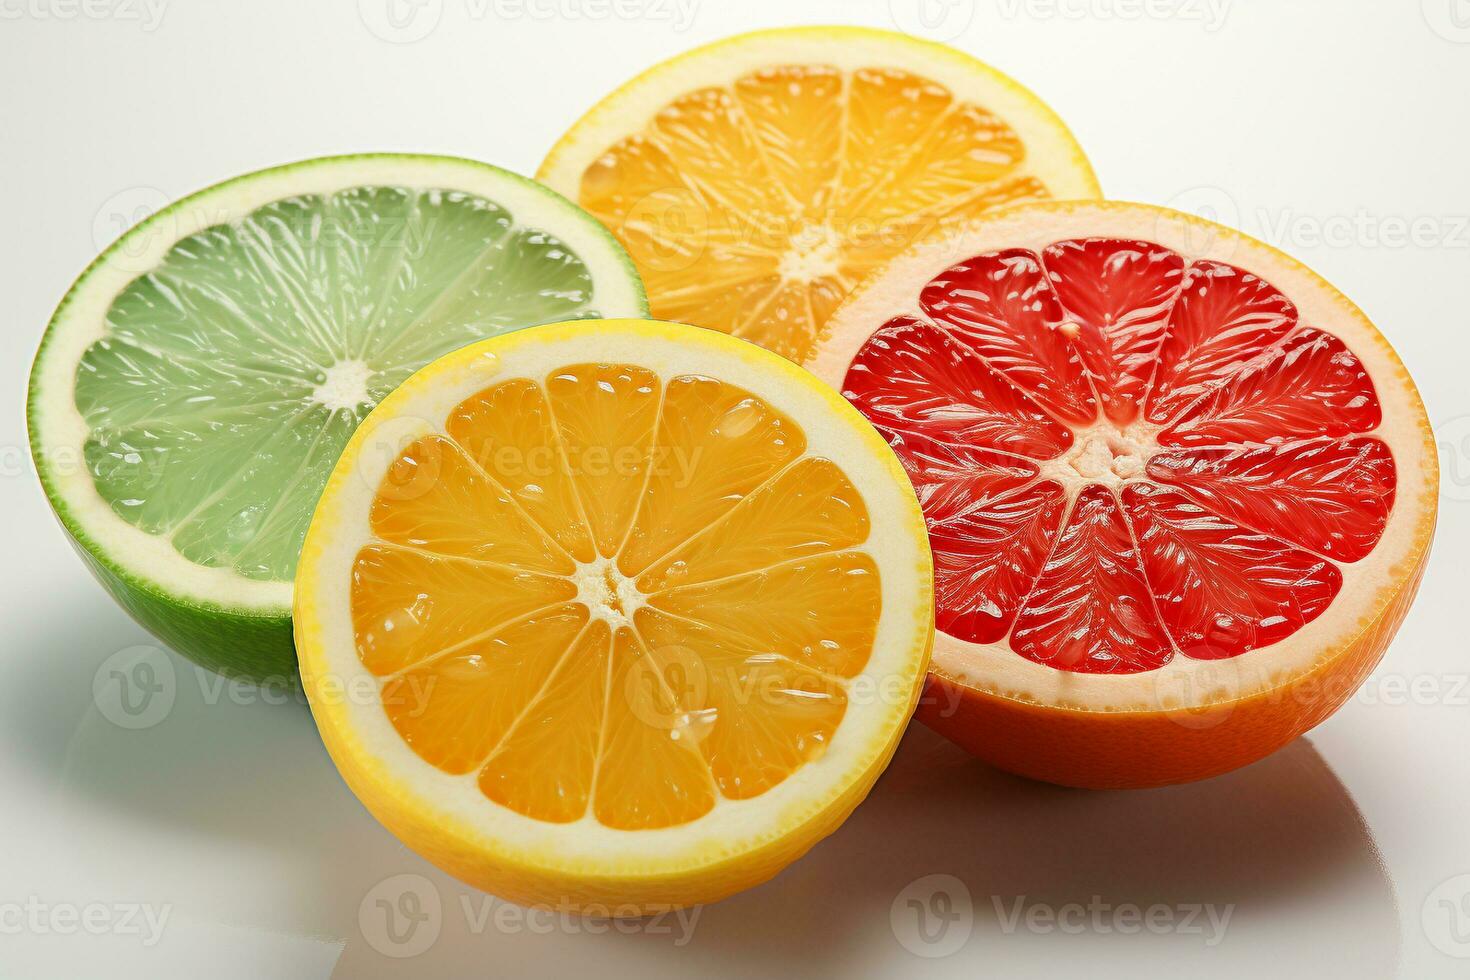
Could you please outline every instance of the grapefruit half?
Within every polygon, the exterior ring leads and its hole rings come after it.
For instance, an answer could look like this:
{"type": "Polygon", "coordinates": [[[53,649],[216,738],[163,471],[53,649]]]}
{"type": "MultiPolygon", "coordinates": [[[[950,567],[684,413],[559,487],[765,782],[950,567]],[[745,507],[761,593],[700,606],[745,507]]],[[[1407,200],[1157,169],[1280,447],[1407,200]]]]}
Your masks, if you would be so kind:
{"type": "Polygon", "coordinates": [[[1436,519],[1437,462],[1424,408],[1405,366],[1362,312],[1322,278],[1273,248],[1210,222],[1144,204],[1065,202],[1019,206],[915,246],[873,276],[836,312],[810,366],[855,403],[898,452],[921,498],[934,554],[938,637],[920,719],[997,766],[1042,780],[1085,787],[1149,786],[1207,777],[1259,759],[1325,719],[1354,692],[1381,657],[1418,588],[1436,519]]]}

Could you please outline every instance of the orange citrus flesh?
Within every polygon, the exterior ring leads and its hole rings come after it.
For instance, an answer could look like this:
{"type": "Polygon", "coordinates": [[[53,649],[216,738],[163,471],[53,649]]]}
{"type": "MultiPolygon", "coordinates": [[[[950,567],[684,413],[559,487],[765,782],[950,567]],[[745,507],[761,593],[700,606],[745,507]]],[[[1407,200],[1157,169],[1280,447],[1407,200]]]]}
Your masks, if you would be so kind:
{"type": "Polygon", "coordinates": [[[846,71],[825,64],[784,64],[749,72],[730,83],[683,93],[664,106],[646,127],[615,142],[581,176],[577,200],[618,235],[645,279],[654,316],[689,321],[741,336],[799,362],[809,354],[820,328],[851,288],[879,264],[943,222],[970,217],[1002,204],[1052,196],[1040,178],[1020,171],[1027,148],[1012,126],[984,107],[965,101],[940,83],[909,71],[878,66],[846,71]]]}
{"type": "Polygon", "coordinates": [[[880,613],[879,572],[871,557],[854,549],[869,537],[868,510],[840,466],[807,453],[806,435],[792,419],[735,385],[692,374],[663,379],[642,366],[582,363],[551,371],[541,382],[517,378],[490,385],[453,408],[441,433],[414,440],[393,462],[370,507],[371,542],[358,550],[352,571],[351,614],[358,658],[379,681],[384,710],[396,731],[421,759],[447,774],[472,775],[485,797],[530,818],[559,824],[589,818],[625,830],[670,827],[694,821],[724,800],[758,797],[821,755],[846,712],[848,683],[868,662],[880,613]]]}

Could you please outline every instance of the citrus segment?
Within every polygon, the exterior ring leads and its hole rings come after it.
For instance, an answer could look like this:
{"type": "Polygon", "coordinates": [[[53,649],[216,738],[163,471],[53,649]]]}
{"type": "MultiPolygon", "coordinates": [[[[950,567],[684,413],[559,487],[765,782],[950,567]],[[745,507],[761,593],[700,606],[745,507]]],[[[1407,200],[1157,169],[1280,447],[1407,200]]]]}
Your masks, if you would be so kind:
{"type": "Polygon", "coordinates": [[[626,698],[610,697],[597,778],[593,814],[603,825],[624,830],[646,830],[686,824],[711,811],[719,795],[709,766],[694,739],[697,730],[686,716],[704,706],[694,704],[669,682],[682,676],[677,667],[682,665],[674,651],[664,647],[664,659],[652,654],[634,631],[623,629],[614,634],[610,691],[631,693],[626,698]]]}
{"type": "Polygon", "coordinates": [[[640,630],[652,647],[681,652],[683,662],[699,662],[700,682],[707,687],[704,710],[685,719],[686,731],[702,733],[700,747],[720,795],[730,799],[753,799],[782,782],[791,772],[820,757],[845,715],[847,695],[844,683],[812,665],[811,658],[796,659],[766,650],[758,641],[722,629],[720,624],[707,626],[649,609],[640,619],[640,630]]]}
{"type": "Polygon", "coordinates": [[[472,341],[548,320],[640,313],[646,309],[641,286],[622,248],[588,215],[539,185],[488,165],[442,157],[383,154],[314,160],[246,175],[177,202],[132,229],[83,274],[54,315],[33,368],[29,406],[31,437],[42,480],[56,511],[106,585],[143,624],[204,665],[253,679],[295,679],[289,619],[292,577],[314,505],[342,449],[371,407],[424,363],[472,341]]]}
{"type": "Polygon", "coordinates": [[[900,455],[924,506],[935,558],[938,641],[935,688],[965,702],[965,721],[921,707],[921,716],[1008,767],[1082,785],[1130,785],[1172,781],[1233,767],[1271,750],[1333,710],[1352,691],[1348,681],[1326,693],[1327,706],[1270,703],[1285,688],[1334,670],[1356,683],[1379,656],[1413,591],[1433,524],[1434,461],[1417,393],[1382,338],[1342,296],[1287,258],[1232,232],[1145,205],[1032,204],[942,235],[894,260],[844,305],[813,365],[870,419],[900,455]],[[1245,704],[1238,734],[1188,735],[1165,728],[1181,688],[1185,707],[1220,701],[1245,704]],[[1048,750],[1044,769],[1031,769],[1023,739],[1047,731],[1048,717],[1071,737],[1096,736],[1067,764],[1048,750]],[[1158,742],[1126,764],[1100,760],[1105,744],[1122,751],[1130,729],[1158,742]],[[1196,758],[1158,744],[1189,740],[1196,758]],[[1165,242],[1209,240],[1203,252],[1165,242]]]}
{"type": "Polygon", "coordinates": [[[1040,458],[1058,455],[1071,445],[1072,433],[999,373],[985,369],[974,351],[931,324],[912,317],[897,317],[879,329],[853,360],[842,390],[877,427],[896,433],[914,433],[934,440],[1040,458]]]}
{"type": "Polygon", "coordinates": [[[1007,635],[1021,606],[1037,580],[1058,533],[1066,505],[1066,496],[1060,484],[1049,481],[988,495],[984,490],[961,515],[929,524],[935,564],[937,625],[947,633],[974,642],[993,642],[1007,635]]]}
{"type": "Polygon", "coordinates": [[[387,400],[376,417],[386,432],[406,423],[429,432],[393,441],[361,434],[341,461],[312,526],[298,604],[304,677],[332,754],[369,806],[437,858],[458,854],[456,869],[499,890],[548,900],[537,875],[580,889],[601,864],[635,890],[682,902],[719,893],[742,874],[767,875],[805,846],[791,842],[743,872],[730,865],[742,848],[758,853],[791,836],[799,842],[855,803],[852,778],[869,783],[899,735],[921,678],[933,618],[922,519],[893,454],[856,412],[794,365],[750,345],[696,328],[634,320],[543,328],[468,349],[428,368],[387,400]],[[374,696],[334,701],[329,686],[356,678],[374,696]],[[671,861],[672,880],[651,870],[671,861]]]}
{"type": "Polygon", "coordinates": [[[632,365],[569,365],[545,381],[548,400],[557,425],[575,495],[591,529],[598,554],[611,558],[621,547],[640,501],[639,487],[647,478],[652,466],[660,393],[655,374],[632,365]]]}
{"type": "Polygon", "coordinates": [[[655,315],[677,317],[743,337],[798,361],[807,355],[840,299],[875,267],[941,223],[963,220],[1002,204],[1036,198],[1097,196],[1096,181],[1070,135],[1049,110],[1010,80],[950,49],[885,32],[842,27],[757,32],[710,45],[657,66],[613,94],[579,121],[548,155],[539,176],[588,208],[627,246],[649,286],[655,315]]]}
{"type": "Polygon", "coordinates": [[[513,620],[488,634],[469,634],[445,650],[424,643],[419,652],[433,651],[412,667],[386,678],[380,695],[390,721],[402,737],[425,761],[448,773],[461,774],[477,771],[511,740],[528,705],[534,707],[545,698],[541,690],[589,624],[585,608],[564,604],[513,620]]]}
{"type": "Polygon", "coordinates": [[[1261,443],[1320,436],[1335,437],[1374,430],[1380,419],[1380,409],[1373,385],[1358,359],[1338,338],[1318,330],[1304,327],[1241,367],[1177,417],[1177,421],[1158,435],[1161,446],[1261,443]]]}
{"type": "Polygon", "coordinates": [[[648,607],[651,613],[662,612],[740,639],[753,651],[764,651],[846,679],[860,672],[874,640],[875,617],[849,615],[845,607],[851,605],[881,611],[881,590],[879,571],[870,556],[846,552],[790,562],[701,585],[677,587],[649,596],[648,607]]]}
{"type": "Polygon", "coordinates": [[[1175,485],[1212,512],[1237,522],[1248,522],[1267,533],[1341,561],[1357,561],[1367,556],[1384,532],[1393,503],[1397,480],[1393,457],[1385,444],[1376,438],[1360,437],[1337,440],[1311,440],[1280,445],[1202,448],[1161,453],[1149,460],[1148,473],[1154,480],[1175,485]]]}
{"type": "Polygon", "coordinates": [[[1169,249],[1143,241],[1108,239],[1080,239],[1054,243],[1043,250],[1042,261],[1064,318],[1057,328],[1065,331],[1087,371],[1092,386],[1108,419],[1123,426],[1135,419],[1150,379],[1165,326],[1181,284],[1184,258],[1169,249]]]}
{"type": "Polygon", "coordinates": [[[495,562],[534,571],[566,574],[574,568],[570,558],[533,523],[505,490],[495,483],[451,439],[427,435],[408,446],[388,470],[370,516],[372,532],[385,542],[423,549],[437,554],[495,562]]]}
{"type": "Polygon", "coordinates": [[[1038,257],[1022,249],[987,255],[955,265],[923,289],[919,305],[930,319],[949,328],[952,336],[978,355],[998,374],[1028,393],[1040,407],[1059,420],[1085,424],[1097,415],[1093,396],[1083,379],[1082,363],[1076,348],[1069,343],[1059,303],[1038,257]]]}
{"type": "Polygon", "coordinates": [[[1169,643],[1153,609],[1140,558],[1115,496],[1108,488],[1093,483],[1083,488],[1073,503],[1071,514],[1019,615],[1011,636],[1011,646],[1021,657],[1062,670],[1092,673],[1117,673],[1156,669],[1170,657],[1169,643]]]}
{"type": "Polygon", "coordinates": [[[576,592],[564,579],[496,564],[449,557],[385,544],[362,549],[352,571],[352,598],[357,644],[365,666],[377,675],[401,671],[419,661],[457,646],[468,638],[491,634],[499,627],[556,602],[574,599],[576,592]]]}
{"type": "Polygon", "coordinates": [[[1158,355],[1146,416],[1151,423],[1166,424],[1176,419],[1181,411],[1213,385],[1231,376],[1290,332],[1297,322],[1297,312],[1292,303],[1271,284],[1245,271],[1221,262],[1195,261],[1185,271],[1179,293],[1175,298],[1158,355]]]}
{"type": "Polygon", "coordinates": [[[1229,657],[1283,640],[1320,615],[1341,589],[1342,573],[1332,564],[1265,534],[1252,532],[1189,501],[1182,493],[1141,482],[1124,488],[1123,501],[1144,558],[1148,582],[1159,609],[1160,618],[1179,651],[1197,660],[1229,657]]]}
{"type": "MultiPolygon", "coordinates": [[[[510,727],[487,755],[480,757],[477,787],[487,798],[533,819],[563,824],[584,817],[592,794],[609,701],[605,679],[610,669],[611,631],[603,621],[588,621],[585,608],[571,607],[567,625],[585,624],[565,645],[561,642],[571,631],[553,620],[548,636],[535,642],[558,653],[556,661],[537,664],[543,682],[529,697],[509,705],[516,713],[510,727]]],[[[470,725],[482,724],[479,705],[470,705],[466,715],[470,725]]],[[[528,621],[525,632],[529,635],[545,629],[542,622],[528,621]]],[[[526,693],[511,687],[505,691],[513,697],[526,693]]]]}
{"type": "Polygon", "coordinates": [[[495,483],[506,489],[518,507],[576,561],[591,562],[597,555],[567,464],[564,447],[553,422],[547,398],[539,385],[527,380],[513,380],[490,388],[459,404],[446,422],[446,432],[495,483]]]}
{"type": "Polygon", "coordinates": [[[689,529],[708,526],[805,451],[805,435],[790,419],[763,402],[710,378],[682,377],[671,380],[665,389],[656,444],[658,448],[638,515],[619,556],[619,568],[634,576],[681,544],[689,529]]]}
{"type": "Polygon", "coordinates": [[[829,460],[807,457],[797,461],[740,501],[740,505],[706,530],[693,529],[689,541],[652,565],[638,579],[638,587],[648,594],[676,586],[706,582],[769,567],[784,561],[852,547],[866,540],[870,528],[866,505],[841,469],[829,460]]]}

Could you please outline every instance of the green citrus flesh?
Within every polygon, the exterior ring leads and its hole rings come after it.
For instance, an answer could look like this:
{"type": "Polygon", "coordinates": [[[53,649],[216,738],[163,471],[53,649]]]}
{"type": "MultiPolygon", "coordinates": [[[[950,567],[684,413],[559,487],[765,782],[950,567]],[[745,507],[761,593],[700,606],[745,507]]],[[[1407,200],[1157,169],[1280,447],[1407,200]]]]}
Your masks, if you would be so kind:
{"type": "Polygon", "coordinates": [[[175,205],[216,195],[217,221],[199,206],[153,216],[149,236],[175,233],[167,248],[114,245],[79,281],[52,321],[32,374],[30,416],[33,448],[48,496],[103,585],[145,626],[203,666],[254,679],[294,672],[286,584],[290,583],[315,503],[345,443],[373,406],[418,368],[467,343],[546,321],[643,314],[642,288],[624,255],[589,217],[543,188],[493,167],[448,159],[384,155],[300,163],[303,190],[290,193],[289,167],[248,176],[175,205]],[[131,277],[108,297],[86,289],[90,277],[126,260],[131,277]],[[80,479],[57,472],[58,449],[71,450],[80,479]],[[267,177],[269,188],[252,195],[249,183],[267,177]]]}

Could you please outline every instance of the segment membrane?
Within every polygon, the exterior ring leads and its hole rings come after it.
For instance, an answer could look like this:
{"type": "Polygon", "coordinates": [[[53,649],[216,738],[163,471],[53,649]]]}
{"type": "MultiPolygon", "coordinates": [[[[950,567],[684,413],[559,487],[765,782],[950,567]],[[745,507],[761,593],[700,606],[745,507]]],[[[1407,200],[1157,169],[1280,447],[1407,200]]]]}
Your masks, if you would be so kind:
{"type": "Polygon", "coordinates": [[[1368,556],[1382,534],[1393,504],[1396,481],[1395,464],[1386,444],[1375,438],[1306,441],[1278,445],[1200,448],[1161,453],[1150,460],[1147,473],[1155,480],[1173,485],[1210,512],[1339,561],[1352,562],[1368,556]]]}
{"type": "Polygon", "coordinates": [[[653,461],[653,442],[659,410],[659,389],[655,376],[645,369],[622,365],[574,365],[563,369],[547,379],[546,386],[572,482],[590,526],[598,552],[606,558],[617,554],[639,502],[639,492],[653,461]]]}
{"type": "Polygon", "coordinates": [[[354,562],[351,607],[358,658],[379,678],[388,720],[421,759],[450,775],[472,776],[487,798],[535,819],[562,823],[590,816],[607,826],[631,830],[687,824],[724,800],[757,797],[824,753],[846,712],[848,683],[869,663],[883,601],[877,562],[860,549],[870,533],[867,505],[839,466],[806,454],[806,435],[795,421],[746,390],[700,375],[663,380],[644,368],[623,364],[575,364],[554,371],[541,381],[511,378],[475,394],[451,410],[445,430],[410,444],[391,465],[371,508],[371,528],[380,541],[363,546],[354,562]]]}
{"type": "Polygon", "coordinates": [[[1179,415],[1179,420],[1158,436],[1162,446],[1270,443],[1323,436],[1339,437],[1376,428],[1382,416],[1373,385],[1360,361],[1334,335],[1304,327],[1262,356],[1240,368],[1179,415]]]}
{"type": "Polygon", "coordinates": [[[1159,622],[1139,558],[1114,494],[1096,483],[1081,490],[1070,517],[1030,596],[1025,601],[1010,640],[1012,648],[1025,658],[1056,669],[1084,673],[1133,673],[1160,668],[1172,655],[1169,642],[1159,622]]]}
{"type": "Polygon", "coordinates": [[[1255,275],[1222,263],[1205,261],[1194,263],[1186,270],[1179,294],[1174,303],[1160,348],[1146,418],[1161,425],[1172,421],[1194,401],[1286,335],[1297,323],[1296,307],[1275,288],[1255,275]]]}
{"type": "Polygon", "coordinates": [[[1059,455],[1072,444],[1072,433],[1029,400],[1019,389],[987,366],[978,355],[951,339],[938,327],[911,317],[897,317],[875,331],[852,362],[843,384],[843,393],[873,423],[889,431],[918,434],[934,440],[1046,459],[1059,455]]]}
{"type": "Polygon", "coordinates": [[[708,527],[805,451],[805,435],[791,419],[757,398],[710,378],[689,376],[673,379],[665,390],[655,455],[636,521],[618,560],[623,573],[635,576],[656,559],[665,556],[684,540],[690,529],[708,527]]]}
{"type": "Polygon", "coordinates": [[[937,226],[1012,201],[1049,197],[1049,190],[1034,178],[1018,175],[1026,149],[1008,123],[981,107],[957,101],[947,88],[911,72],[877,67],[846,71],[821,63],[766,66],[720,86],[685,93],[661,109],[646,128],[611,145],[581,176],[578,200],[617,234],[646,278],[654,315],[693,322],[747,338],[800,362],[809,354],[818,332],[838,302],[867,272],[937,226]]]}
{"type": "Polygon", "coordinates": [[[1275,287],[1248,271],[1208,260],[1190,264],[1167,248],[1142,240],[1083,238],[1056,242],[1038,252],[1009,248],[960,261],[924,285],[915,299],[932,322],[900,315],[875,330],[852,358],[843,392],[888,439],[906,468],[924,509],[935,563],[938,629],[967,642],[1006,643],[1015,654],[1056,669],[1099,673],[1153,671],[1178,653],[1199,659],[1230,657],[1281,641],[1321,614],[1341,585],[1338,563],[1362,560],[1378,545],[1393,505],[1397,473],[1388,447],[1370,434],[1381,422],[1381,408],[1366,367],[1336,336],[1299,323],[1295,305],[1275,287]]]}
{"type": "Polygon", "coordinates": [[[1163,621],[1179,650],[1194,659],[1224,659],[1270,644],[1291,635],[1322,612],[1336,595],[1342,584],[1341,572],[1330,562],[1205,511],[1177,491],[1140,482],[1125,489],[1124,502],[1143,555],[1147,575],[1163,621]]]}
{"type": "Polygon", "coordinates": [[[1028,250],[1015,249],[981,256],[952,267],[930,282],[920,293],[920,305],[930,318],[950,329],[951,335],[976,352],[990,367],[1000,373],[1060,421],[1086,425],[1096,417],[1096,405],[1084,375],[1077,348],[1062,331],[1064,320],[1062,309],[1037,256],[1028,250]]]}
{"type": "Polygon", "coordinates": [[[1073,340],[1108,419],[1125,426],[1137,417],[1152,372],[1167,320],[1180,288],[1185,261],[1168,249],[1143,241],[1104,239],[1081,239],[1058,242],[1043,250],[1042,259],[1067,322],[1077,325],[1073,340]]]}

